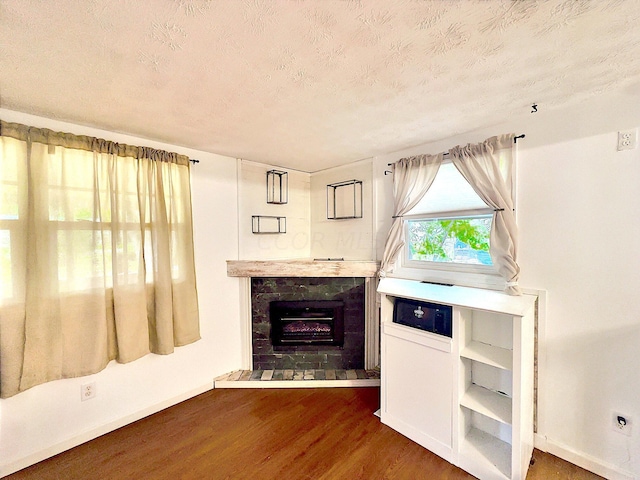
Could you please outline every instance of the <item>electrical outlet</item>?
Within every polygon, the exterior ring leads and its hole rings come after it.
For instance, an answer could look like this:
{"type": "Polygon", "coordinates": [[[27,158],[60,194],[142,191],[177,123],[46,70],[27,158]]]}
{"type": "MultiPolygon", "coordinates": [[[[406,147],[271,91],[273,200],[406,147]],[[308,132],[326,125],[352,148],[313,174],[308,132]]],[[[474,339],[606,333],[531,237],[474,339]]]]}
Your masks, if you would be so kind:
{"type": "Polygon", "coordinates": [[[615,412],[614,412],[612,416],[612,427],[614,431],[621,433],[628,436],[631,436],[632,430],[632,422],[631,418],[627,415],[615,412]]]}
{"type": "Polygon", "coordinates": [[[81,400],[83,401],[95,398],[97,392],[96,391],[96,382],[92,382],[90,383],[82,384],[81,387],[81,400]]]}
{"type": "Polygon", "coordinates": [[[631,130],[618,132],[618,144],[617,149],[618,151],[631,149],[635,149],[637,145],[637,130],[631,130]]]}

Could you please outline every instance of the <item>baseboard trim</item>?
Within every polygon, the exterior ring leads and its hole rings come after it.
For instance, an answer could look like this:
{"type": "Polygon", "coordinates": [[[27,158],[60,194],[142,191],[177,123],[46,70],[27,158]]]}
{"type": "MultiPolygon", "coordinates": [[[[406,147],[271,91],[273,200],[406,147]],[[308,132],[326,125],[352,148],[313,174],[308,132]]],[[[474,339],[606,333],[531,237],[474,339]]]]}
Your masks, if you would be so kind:
{"type": "Polygon", "coordinates": [[[535,447],[542,451],[547,452],[580,467],[610,480],[634,480],[634,474],[621,469],[615,465],[606,462],[582,452],[579,452],[570,447],[558,442],[549,439],[536,433],[535,440],[535,447]]]}
{"type": "Polygon", "coordinates": [[[210,382],[199,387],[124,417],[91,429],[49,447],[41,451],[35,452],[9,464],[0,467],[0,478],[4,477],[51,457],[113,431],[165,409],[213,389],[213,383],[210,382]]]}

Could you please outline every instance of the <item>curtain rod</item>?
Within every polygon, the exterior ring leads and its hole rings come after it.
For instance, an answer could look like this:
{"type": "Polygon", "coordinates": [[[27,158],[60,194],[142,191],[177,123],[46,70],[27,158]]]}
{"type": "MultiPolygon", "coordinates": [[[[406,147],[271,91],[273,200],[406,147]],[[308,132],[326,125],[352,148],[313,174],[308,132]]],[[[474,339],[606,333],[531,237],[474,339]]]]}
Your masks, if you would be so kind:
{"type": "MultiPolygon", "coordinates": [[[[520,134],[522,135],[515,136],[514,139],[514,143],[516,143],[518,139],[523,138],[525,138],[525,134],[520,134]]],[[[200,163],[200,161],[196,159],[190,159],[190,162],[194,164],[200,163]]],[[[448,155],[448,152],[446,152],[442,155],[444,156],[448,155]]],[[[392,172],[389,172],[385,171],[385,175],[392,172]]],[[[387,165],[390,166],[394,164],[390,163],[387,165]]]]}
{"type": "MultiPolygon", "coordinates": [[[[514,136],[514,143],[517,143],[517,140],[523,138],[525,138],[525,134],[521,134],[521,135],[514,136]]],[[[383,173],[386,175],[391,174],[392,172],[387,170],[383,173]]],[[[447,156],[450,154],[448,152],[444,152],[442,157],[447,156]]],[[[389,163],[386,165],[391,166],[395,163],[389,163]]]]}

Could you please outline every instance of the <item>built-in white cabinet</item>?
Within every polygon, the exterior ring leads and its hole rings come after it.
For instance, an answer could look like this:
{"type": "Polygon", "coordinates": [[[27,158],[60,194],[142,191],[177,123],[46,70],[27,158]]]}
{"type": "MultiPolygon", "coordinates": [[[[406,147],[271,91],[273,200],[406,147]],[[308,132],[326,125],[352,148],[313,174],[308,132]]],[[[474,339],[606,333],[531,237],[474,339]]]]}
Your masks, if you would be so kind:
{"type": "Polygon", "coordinates": [[[536,296],[509,296],[500,292],[470,288],[428,284],[415,281],[385,278],[381,280],[378,290],[381,295],[381,421],[442,457],[481,479],[525,479],[533,449],[534,318],[536,296]],[[393,308],[398,297],[452,306],[452,338],[445,337],[393,322],[393,308]]]}
{"type": "Polygon", "coordinates": [[[386,386],[382,388],[381,415],[382,422],[449,461],[452,449],[452,416],[451,401],[454,384],[452,375],[454,366],[451,342],[449,338],[415,330],[410,327],[385,322],[382,326],[381,361],[381,384],[386,386]]]}

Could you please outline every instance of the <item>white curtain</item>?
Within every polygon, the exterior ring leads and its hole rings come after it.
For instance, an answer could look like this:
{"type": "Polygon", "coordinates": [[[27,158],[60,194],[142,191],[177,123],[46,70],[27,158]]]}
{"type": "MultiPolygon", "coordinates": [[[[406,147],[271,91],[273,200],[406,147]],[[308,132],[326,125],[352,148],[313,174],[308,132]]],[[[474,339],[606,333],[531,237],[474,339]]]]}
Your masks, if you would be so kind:
{"type": "Polygon", "coordinates": [[[505,292],[514,295],[520,295],[518,284],[520,269],[517,263],[517,227],[515,219],[511,175],[510,167],[504,177],[501,171],[501,162],[505,162],[509,167],[513,163],[512,158],[514,147],[514,134],[509,134],[490,138],[479,144],[453,147],[449,152],[453,163],[483,201],[494,210],[493,221],[490,236],[490,253],[494,264],[506,282],[505,292]]]}
{"type": "Polygon", "coordinates": [[[421,155],[402,159],[394,164],[393,178],[394,210],[392,225],[386,240],[379,276],[383,277],[390,272],[405,244],[403,221],[402,216],[411,210],[425,194],[433,182],[443,159],[443,153],[435,155],[421,155]]]}
{"type": "Polygon", "coordinates": [[[8,123],[0,121],[0,396],[5,398],[47,381],[90,374],[103,369],[111,359],[127,363],[149,353],[169,354],[177,347],[200,339],[193,249],[189,159],[182,155],[8,123]]]}

